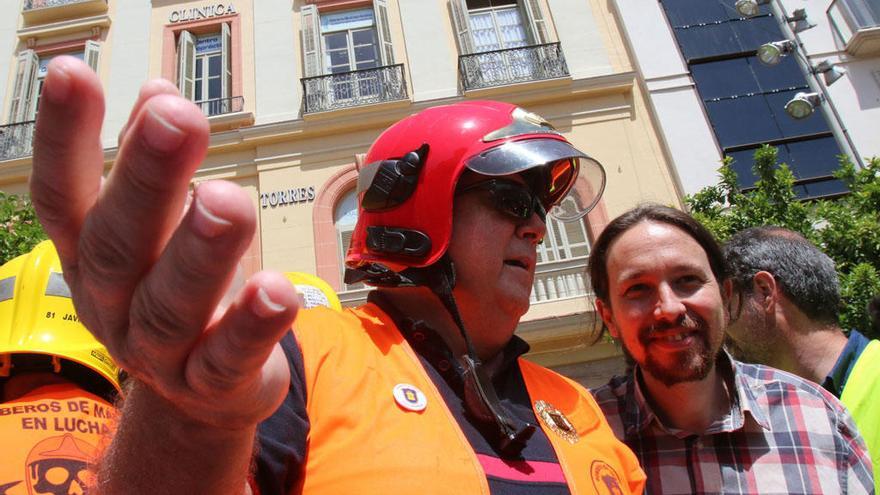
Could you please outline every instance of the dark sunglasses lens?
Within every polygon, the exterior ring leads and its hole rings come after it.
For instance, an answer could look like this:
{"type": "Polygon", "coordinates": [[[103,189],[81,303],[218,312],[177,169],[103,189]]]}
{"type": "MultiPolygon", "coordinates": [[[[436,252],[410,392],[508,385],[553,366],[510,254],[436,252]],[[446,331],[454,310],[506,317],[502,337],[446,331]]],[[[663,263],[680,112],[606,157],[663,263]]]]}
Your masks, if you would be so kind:
{"type": "Polygon", "coordinates": [[[521,219],[526,219],[530,217],[532,212],[532,199],[529,193],[523,190],[519,190],[511,188],[505,188],[495,191],[495,205],[499,210],[521,219]]]}
{"type": "Polygon", "coordinates": [[[541,202],[536,199],[533,201],[534,205],[535,212],[542,221],[546,223],[547,212],[541,202]]]}

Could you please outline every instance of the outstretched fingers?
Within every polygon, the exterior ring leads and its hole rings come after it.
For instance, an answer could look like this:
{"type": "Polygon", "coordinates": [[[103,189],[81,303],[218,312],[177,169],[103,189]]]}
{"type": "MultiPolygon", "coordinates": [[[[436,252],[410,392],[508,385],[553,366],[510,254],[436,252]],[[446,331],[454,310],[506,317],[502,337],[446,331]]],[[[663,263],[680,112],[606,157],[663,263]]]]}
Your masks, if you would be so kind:
{"type": "Polygon", "coordinates": [[[210,323],[230,281],[235,275],[239,260],[253,240],[256,218],[251,200],[245,191],[230,182],[212,181],[198,185],[189,209],[161,256],[137,288],[131,304],[131,317],[125,343],[131,367],[137,369],[154,369],[159,373],[170,373],[171,377],[155,376],[141,377],[148,380],[170,380],[179,373],[187,356],[210,323]]]}
{"type": "Polygon", "coordinates": [[[101,139],[104,105],[99,80],[83,61],[61,56],[49,64],[37,126],[31,191],[38,214],[57,247],[79,316],[93,334],[107,347],[117,363],[192,417],[221,427],[250,426],[269,415],[283,398],[289,381],[289,369],[277,342],[290,327],[298,308],[295,290],[282,274],[259,273],[246,282],[228,307],[220,303],[234,276],[241,257],[253,239],[257,217],[250,196],[235,184],[219,181],[200,184],[186,214],[182,216],[192,175],[206,155],[210,131],[203,113],[191,102],[179,97],[168,82],[155,81],[145,84],[120,138],[119,152],[108,178],[101,183],[105,165],[101,139]]]}
{"type": "Polygon", "coordinates": [[[129,325],[129,309],[133,293],[162,254],[168,241],[179,224],[192,174],[205,156],[209,133],[206,119],[195,105],[177,96],[162,93],[151,97],[142,104],[123,138],[117,160],[82,228],[79,243],[78,273],[73,287],[75,299],[78,294],[87,313],[97,317],[85,321],[90,329],[105,343],[116,358],[125,361],[123,345],[129,325]]]}
{"type": "Polygon", "coordinates": [[[191,354],[186,364],[185,374],[188,385],[200,396],[230,396],[247,397],[246,401],[227,405],[222,418],[206,415],[205,420],[229,428],[245,427],[269,416],[283,400],[289,386],[290,372],[287,362],[278,342],[291,327],[298,309],[298,299],[295,289],[282,274],[270,272],[262,272],[251,277],[223,318],[218,321],[191,354]]]}

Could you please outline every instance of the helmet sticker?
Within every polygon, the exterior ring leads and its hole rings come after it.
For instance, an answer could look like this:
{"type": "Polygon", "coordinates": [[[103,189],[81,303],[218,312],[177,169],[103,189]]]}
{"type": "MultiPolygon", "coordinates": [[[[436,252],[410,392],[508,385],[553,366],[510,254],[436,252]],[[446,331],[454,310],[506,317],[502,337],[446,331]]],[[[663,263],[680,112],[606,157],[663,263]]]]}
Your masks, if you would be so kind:
{"type": "Polygon", "coordinates": [[[518,107],[512,111],[513,121],[505,127],[498,129],[487,134],[483,137],[483,142],[489,142],[515,136],[534,134],[559,134],[551,124],[542,117],[536,114],[518,107]]]}

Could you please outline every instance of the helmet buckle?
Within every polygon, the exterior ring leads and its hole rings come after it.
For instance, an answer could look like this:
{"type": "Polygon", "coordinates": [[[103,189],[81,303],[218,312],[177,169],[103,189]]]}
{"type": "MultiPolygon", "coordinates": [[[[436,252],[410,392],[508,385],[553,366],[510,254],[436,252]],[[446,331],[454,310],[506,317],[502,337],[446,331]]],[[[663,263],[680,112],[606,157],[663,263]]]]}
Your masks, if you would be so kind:
{"type": "Polygon", "coordinates": [[[378,253],[416,257],[424,256],[430,249],[431,243],[429,238],[424,233],[414,230],[390,227],[378,226],[369,226],[368,230],[366,242],[368,249],[378,253]]]}

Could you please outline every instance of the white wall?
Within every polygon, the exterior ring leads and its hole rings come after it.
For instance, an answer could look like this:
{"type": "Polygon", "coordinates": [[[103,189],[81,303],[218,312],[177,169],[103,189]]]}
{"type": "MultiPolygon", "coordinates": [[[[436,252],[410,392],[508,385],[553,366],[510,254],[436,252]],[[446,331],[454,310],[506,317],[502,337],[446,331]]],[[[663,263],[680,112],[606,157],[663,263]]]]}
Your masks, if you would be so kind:
{"type": "Polygon", "coordinates": [[[105,97],[107,101],[104,125],[102,133],[102,140],[104,148],[116,146],[119,132],[128,119],[130,111],[137,98],[140,87],[148,78],[150,36],[151,0],[126,0],[124,6],[120,4],[116,6],[111,28],[112,32],[110,50],[102,50],[101,57],[110,55],[109,65],[99,64],[109,68],[107,77],[102,75],[102,79],[105,83],[105,97]]]}
{"type": "Polygon", "coordinates": [[[412,86],[409,90],[413,101],[422,101],[456,96],[458,92],[458,55],[449,12],[445,0],[398,0],[408,60],[405,68],[410,74],[412,86]]]}
{"type": "Polygon", "coordinates": [[[293,10],[290,0],[255,0],[253,4],[254,22],[254,37],[256,77],[256,124],[297,119],[299,115],[302,93],[302,86],[300,80],[300,58],[297,52],[300,48],[299,32],[294,32],[293,16],[299,16],[298,12],[293,10]]]}
{"type": "Polygon", "coordinates": [[[630,46],[634,61],[644,82],[652,109],[662,137],[666,144],[682,190],[686,194],[691,194],[706,186],[717,183],[717,169],[720,165],[721,153],[699,98],[659,2],[639,0],[613,0],[625,36],[630,46]]]}
{"type": "Polygon", "coordinates": [[[589,2],[582,0],[548,0],[551,15],[572,78],[577,79],[601,75],[611,74],[613,70],[607,52],[596,25],[589,2]]]}

